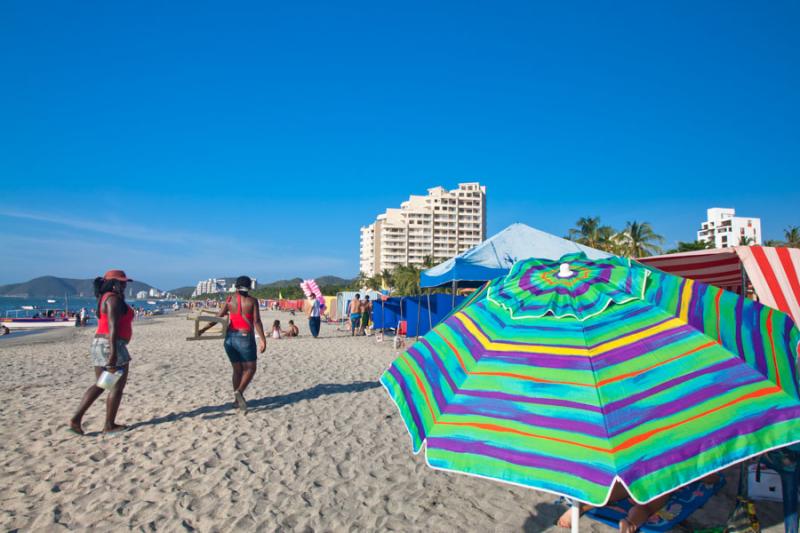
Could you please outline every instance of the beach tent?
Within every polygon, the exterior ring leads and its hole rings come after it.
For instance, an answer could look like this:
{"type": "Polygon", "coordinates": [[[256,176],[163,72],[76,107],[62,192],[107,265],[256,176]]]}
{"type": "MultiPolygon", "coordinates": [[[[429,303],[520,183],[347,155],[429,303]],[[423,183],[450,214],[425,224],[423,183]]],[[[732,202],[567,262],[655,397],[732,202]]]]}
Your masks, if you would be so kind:
{"type": "Polygon", "coordinates": [[[583,252],[591,259],[610,258],[609,254],[539,230],[520,223],[515,223],[471,249],[421,273],[420,286],[426,288],[449,286],[455,282],[461,285],[481,283],[505,275],[517,261],[530,258],[537,258],[555,260],[568,253],[583,252]]]}
{"type": "Polygon", "coordinates": [[[324,296],[325,302],[325,312],[330,320],[334,321],[339,319],[337,302],[338,300],[336,296],[324,296]]]}
{"type": "MultiPolygon", "coordinates": [[[[431,327],[435,326],[449,314],[453,308],[453,300],[451,296],[446,294],[433,294],[429,295],[396,297],[389,298],[385,301],[379,301],[373,305],[372,320],[374,329],[397,329],[400,319],[407,322],[407,336],[414,337],[423,335],[430,331],[431,327]]],[[[462,296],[457,296],[454,305],[458,306],[466,298],[462,296]]]]}
{"type": "Polygon", "coordinates": [[[349,316],[348,310],[350,303],[354,298],[355,294],[360,294],[361,298],[369,294],[370,299],[373,303],[377,300],[380,300],[380,292],[369,290],[367,291],[346,291],[337,293],[336,312],[337,320],[347,320],[349,316]]]}
{"type": "Polygon", "coordinates": [[[641,263],[681,277],[688,278],[741,294],[749,279],[758,300],[762,303],[793,316],[795,323],[800,324],[800,249],[775,247],[753,246],[738,246],[648,257],[637,259],[641,263]]]}

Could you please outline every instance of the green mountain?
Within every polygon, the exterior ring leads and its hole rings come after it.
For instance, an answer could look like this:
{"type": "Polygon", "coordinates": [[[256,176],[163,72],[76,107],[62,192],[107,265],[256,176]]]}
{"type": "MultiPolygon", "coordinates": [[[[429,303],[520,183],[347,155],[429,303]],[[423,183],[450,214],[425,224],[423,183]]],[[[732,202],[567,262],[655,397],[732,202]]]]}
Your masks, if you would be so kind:
{"type": "MultiPolygon", "coordinates": [[[[87,297],[93,296],[93,279],[79,279],[61,278],[53,276],[42,276],[25,282],[0,286],[0,296],[14,296],[34,298],[58,297],[65,296],[77,296],[82,294],[87,297]]],[[[152,287],[146,283],[134,281],[128,284],[128,291],[134,294],[142,290],[148,291],[152,287]]]]}
{"type": "MultiPolygon", "coordinates": [[[[279,293],[281,289],[288,289],[283,296],[289,298],[302,297],[302,292],[299,285],[303,278],[294,278],[286,280],[279,280],[267,283],[258,283],[257,297],[276,297],[279,293]]],[[[347,279],[335,276],[322,276],[315,279],[320,287],[343,287],[352,284],[353,279],[347,279]]],[[[183,298],[190,298],[196,287],[187,286],[169,290],[168,292],[175,294],[183,298]]],[[[236,277],[219,278],[226,280],[226,286],[230,287],[234,284],[236,277]]]]}

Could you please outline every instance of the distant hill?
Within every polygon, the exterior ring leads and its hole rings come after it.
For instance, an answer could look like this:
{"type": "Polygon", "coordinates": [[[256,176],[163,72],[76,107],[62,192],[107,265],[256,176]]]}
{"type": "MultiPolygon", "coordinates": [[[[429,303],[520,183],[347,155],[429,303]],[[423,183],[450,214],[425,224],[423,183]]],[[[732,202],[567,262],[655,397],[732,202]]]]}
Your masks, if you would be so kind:
{"type": "MultiPolygon", "coordinates": [[[[25,282],[0,286],[0,296],[15,296],[33,298],[69,296],[82,296],[90,297],[94,295],[93,279],[79,279],[61,278],[53,276],[42,276],[25,282]]],[[[135,294],[142,290],[148,291],[152,287],[148,284],[141,282],[135,281],[128,284],[128,290],[135,294]]]]}
{"type": "Polygon", "coordinates": [[[196,287],[192,286],[184,286],[186,287],[181,287],[169,290],[168,292],[172,293],[180,298],[190,298],[194,291],[196,287]]]}
{"type": "MultiPolygon", "coordinates": [[[[286,280],[279,280],[267,283],[258,282],[258,289],[273,289],[296,288],[299,290],[299,285],[303,278],[293,278],[286,280]]],[[[315,279],[320,287],[341,286],[351,285],[354,279],[347,279],[335,276],[322,276],[315,279]]],[[[168,292],[175,294],[183,298],[190,298],[196,287],[189,286],[169,290],[168,292]]],[[[230,287],[234,284],[236,277],[225,277],[223,278],[217,278],[226,280],[226,286],[230,287]]]]}
{"type": "MultiPolygon", "coordinates": [[[[335,276],[322,276],[315,279],[319,287],[337,285],[350,285],[354,280],[342,278],[335,276]]],[[[259,283],[259,288],[280,288],[294,286],[298,286],[303,281],[302,278],[295,278],[288,280],[280,280],[264,284],[259,283]]]]}

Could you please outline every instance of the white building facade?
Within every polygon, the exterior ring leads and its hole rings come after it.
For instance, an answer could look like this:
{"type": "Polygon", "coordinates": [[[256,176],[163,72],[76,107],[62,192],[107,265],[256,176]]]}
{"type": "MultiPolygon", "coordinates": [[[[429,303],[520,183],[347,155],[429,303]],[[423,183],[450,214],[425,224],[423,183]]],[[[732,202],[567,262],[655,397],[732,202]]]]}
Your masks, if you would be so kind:
{"type": "Polygon", "coordinates": [[[714,248],[723,248],[744,245],[758,245],[762,244],[762,238],[760,218],[750,217],[737,217],[734,208],[709,208],[707,212],[707,220],[701,224],[701,229],[697,233],[697,240],[702,242],[711,243],[714,248]]]}
{"type": "Polygon", "coordinates": [[[422,266],[426,257],[431,257],[435,265],[481,243],[486,237],[486,188],[477,182],[459,183],[457,189],[447,191],[442,187],[430,188],[426,196],[413,195],[398,208],[389,208],[371,224],[360,228],[360,271],[371,278],[385,269],[391,270],[400,265],[411,265],[422,266]]]}
{"type": "Polygon", "coordinates": [[[210,278],[206,280],[202,280],[198,282],[195,290],[192,295],[193,297],[205,294],[214,294],[222,292],[226,292],[226,280],[224,279],[210,278]]]}
{"type": "MultiPolygon", "coordinates": [[[[230,292],[234,292],[235,288],[232,284],[229,288],[227,285],[227,280],[223,278],[210,278],[206,280],[202,280],[197,283],[196,288],[192,294],[192,298],[204,294],[213,294],[230,292]]],[[[257,279],[251,276],[251,290],[255,290],[257,287],[257,279]]]]}

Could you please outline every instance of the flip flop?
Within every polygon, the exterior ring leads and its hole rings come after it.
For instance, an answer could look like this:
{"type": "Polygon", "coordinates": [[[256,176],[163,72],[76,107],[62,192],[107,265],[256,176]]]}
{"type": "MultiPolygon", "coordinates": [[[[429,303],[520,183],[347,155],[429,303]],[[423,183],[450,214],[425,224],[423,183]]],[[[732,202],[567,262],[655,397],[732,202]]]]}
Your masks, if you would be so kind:
{"type": "Polygon", "coordinates": [[[85,436],[85,433],[81,431],[79,431],[74,428],[70,426],[66,428],[68,432],[80,436],[85,436]]]}

